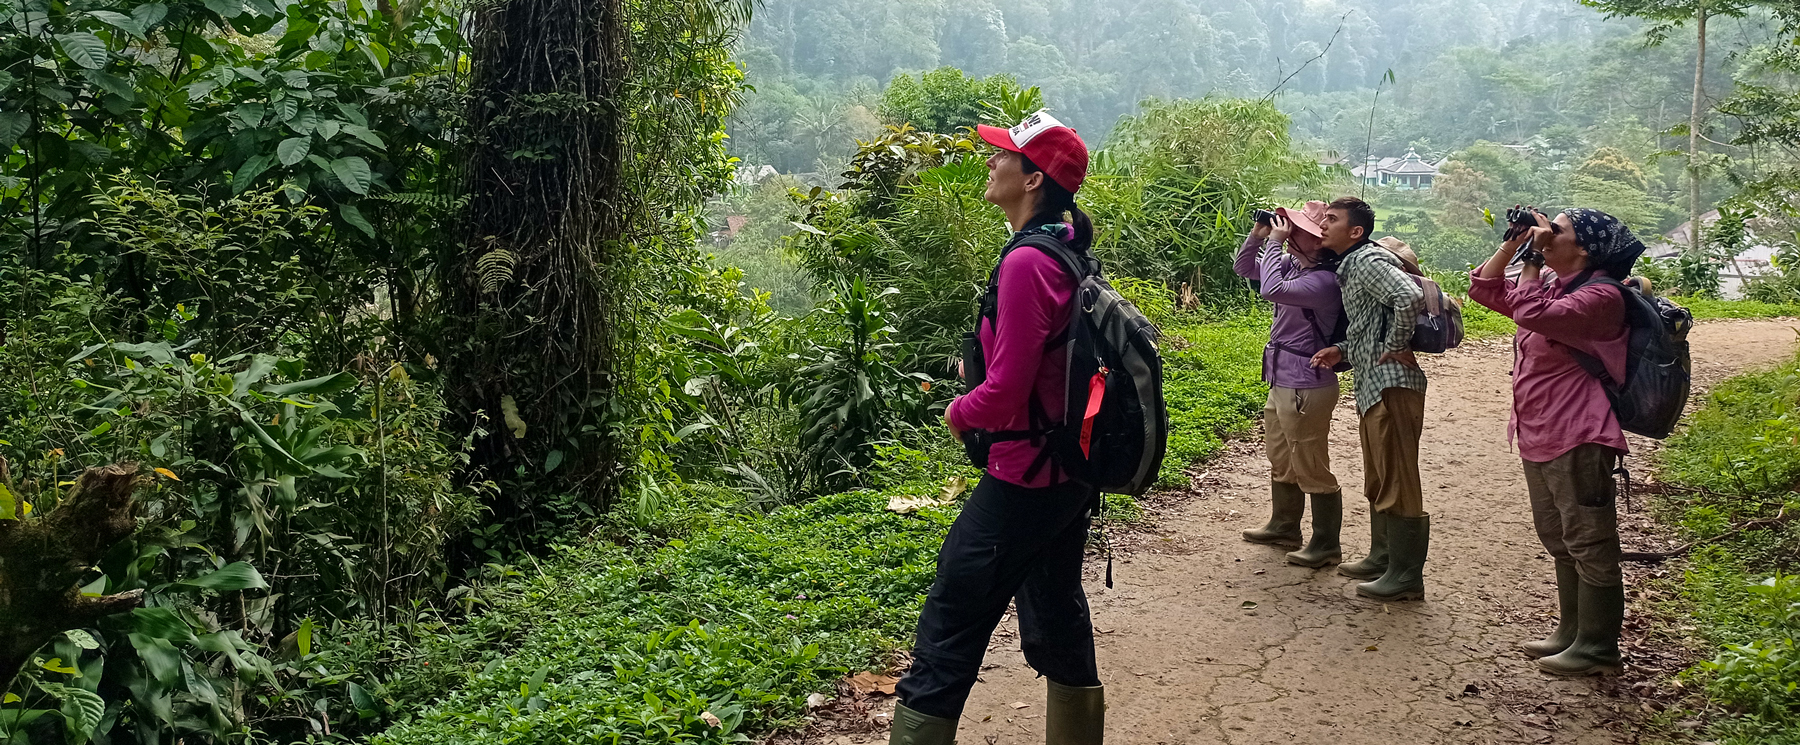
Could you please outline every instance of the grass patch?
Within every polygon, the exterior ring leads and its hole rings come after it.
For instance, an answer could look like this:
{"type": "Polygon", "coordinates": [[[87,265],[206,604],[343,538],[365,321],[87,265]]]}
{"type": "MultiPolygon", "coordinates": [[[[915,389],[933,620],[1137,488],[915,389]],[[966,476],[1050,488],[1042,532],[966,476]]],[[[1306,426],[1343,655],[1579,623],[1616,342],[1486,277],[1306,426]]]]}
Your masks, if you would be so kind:
{"type": "Polygon", "coordinates": [[[1790,523],[1733,531],[1748,521],[1769,518],[1784,510],[1800,513],[1800,414],[1800,362],[1799,358],[1773,369],[1739,376],[1713,389],[1703,406],[1657,456],[1660,479],[1701,491],[1661,497],[1655,505],[1659,519],[1676,527],[1685,540],[1703,543],[1689,554],[1680,586],[1678,611],[1692,622],[1698,636],[1716,649],[1715,655],[1682,675],[1703,689],[1713,715],[1706,738],[1721,743],[1800,743],[1800,652],[1794,641],[1800,629],[1800,578],[1789,574],[1800,560],[1800,525],[1790,523]]]}
{"type": "MultiPolygon", "coordinates": [[[[598,542],[564,549],[553,562],[482,593],[480,611],[418,652],[432,676],[411,679],[449,692],[437,697],[417,691],[377,690],[376,698],[393,701],[433,698],[376,738],[380,743],[727,743],[799,723],[808,694],[827,691],[846,673],[881,667],[891,650],[905,646],[935,572],[936,551],[958,511],[955,505],[904,516],[885,511],[890,496],[936,494],[955,476],[975,476],[940,427],[903,432],[880,452],[879,489],[835,495],[761,516],[720,509],[687,515],[685,527],[660,529],[661,540],[598,542]]],[[[1184,315],[1167,329],[1166,386],[1173,427],[1163,480],[1179,483],[1185,466],[1219,451],[1226,437],[1251,427],[1266,395],[1259,368],[1270,318],[1257,313],[1208,323],[1184,315]]],[[[1133,499],[1108,496],[1108,519],[1129,521],[1141,514],[1133,499]]]]}
{"type": "Polygon", "coordinates": [[[1174,321],[1165,328],[1164,361],[1164,390],[1170,418],[1168,449],[1157,483],[1163,487],[1186,485],[1185,469],[1193,463],[1217,454],[1228,437],[1252,429],[1267,398],[1267,386],[1261,379],[1262,351],[1267,343],[1271,318],[1265,310],[1208,323],[1174,321]]]}
{"type": "Polygon", "coordinates": [[[1800,317],[1800,306],[1788,304],[1774,304],[1748,300],[1725,300],[1690,297],[1678,297],[1670,299],[1689,310],[1696,319],[1744,319],[1755,318],[1800,317]]]}

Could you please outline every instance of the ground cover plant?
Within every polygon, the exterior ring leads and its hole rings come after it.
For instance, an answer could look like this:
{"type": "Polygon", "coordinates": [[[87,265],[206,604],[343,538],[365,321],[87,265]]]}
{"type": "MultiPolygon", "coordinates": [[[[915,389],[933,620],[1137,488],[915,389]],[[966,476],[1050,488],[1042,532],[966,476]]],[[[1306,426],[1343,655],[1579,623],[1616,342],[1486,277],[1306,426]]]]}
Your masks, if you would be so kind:
{"type": "Polygon", "coordinates": [[[1800,737],[1800,683],[1794,638],[1800,627],[1800,581],[1795,578],[1800,532],[1789,517],[1800,509],[1800,397],[1800,359],[1769,370],[1743,375],[1716,387],[1685,429],[1658,456],[1659,478],[1678,487],[1657,501],[1658,516],[1676,527],[1681,539],[1696,547],[1687,555],[1679,590],[1678,610],[1696,627],[1696,635],[1712,648],[1711,657],[1684,675],[1703,690],[1712,714],[1708,738],[1727,743],[1788,742],[1800,737]]]}

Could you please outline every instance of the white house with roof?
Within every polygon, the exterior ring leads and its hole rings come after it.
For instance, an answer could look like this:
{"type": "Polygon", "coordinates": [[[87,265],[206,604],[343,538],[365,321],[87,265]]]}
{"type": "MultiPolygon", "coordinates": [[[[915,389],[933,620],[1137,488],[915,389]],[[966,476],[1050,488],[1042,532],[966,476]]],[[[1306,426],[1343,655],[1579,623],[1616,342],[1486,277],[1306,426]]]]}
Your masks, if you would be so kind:
{"type": "Polygon", "coordinates": [[[1429,190],[1438,173],[1442,161],[1434,162],[1426,159],[1410,148],[1403,157],[1385,157],[1369,156],[1364,164],[1351,169],[1352,175],[1369,185],[1392,187],[1405,190],[1429,190]]]}

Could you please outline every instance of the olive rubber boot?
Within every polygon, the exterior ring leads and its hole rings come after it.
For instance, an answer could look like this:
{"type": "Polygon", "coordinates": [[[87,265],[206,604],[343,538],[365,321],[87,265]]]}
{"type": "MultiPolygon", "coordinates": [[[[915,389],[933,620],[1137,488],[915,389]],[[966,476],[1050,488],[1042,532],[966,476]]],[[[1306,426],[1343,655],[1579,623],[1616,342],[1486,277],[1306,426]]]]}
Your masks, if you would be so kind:
{"type": "Polygon", "coordinates": [[[1388,525],[1388,516],[1384,513],[1370,511],[1371,541],[1369,553],[1363,560],[1349,564],[1340,564],[1337,568],[1338,573],[1344,576],[1365,580],[1373,580],[1385,574],[1389,564],[1388,525]]]}
{"type": "Polygon", "coordinates": [[[1047,681],[1046,745],[1101,745],[1104,738],[1104,719],[1105,707],[1103,686],[1083,687],[1064,686],[1053,681],[1047,681]]]}
{"type": "Polygon", "coordinates": [[[1313,532],[1305,549],[1286,554],[1288,563],[1306,567],[1317,568],[1342,562],[1342,553],[1340,539],[1343,506],[1341,491],[1327,494],[1313,494],[1311,498],[1313,532]]]}
{"type": "Polygon", "coordinates": [[[1619,644],[1624,610],[1624,591],[1622,586],[1601,587],[1580,582],[1578,605],[1578,631],[1573,642],[1561,653],[1539,659],[1537,663],[1543,671],[1564,676],[1578,676],[1620,673],[1622,666],[1619,644]]]}
{"type": "Polygon", "coordinates": [[[1263,528],[1242,531],[1243,539],[1247,542],[1274,545],[1298,550],[1301,544],[1300,521],[1305,508],[1306,496],[1297,484],[1271,481],[1272,514],[1268,524],[1263,528]]]}
{"type": "Polygon", "coordinates": [[[1558,560],[1555,564],[1559,606],[1559,621],[1556,629],[1547,639],[1525,642],[1519,645],[1529,658],[1536,659],[1561,653],[1571,645],[1576,637],[1579,624],[1579,607],[1580,579],[1573,562],[1558,560]]]}
{"type": "Polygon", "coordinates": [[[957,726],[957,721],[923,714],[908,708],[903,705],[898,705],[895,710],[891,727],[889,745],[954,745],[957,726]]]}
{"type": "Polygon", "coordinates": [[[1357,585],[1357,594],[1363,597],[1384,601],[1422,600],[1424,596],[1423,567],[1426,561],[1429,543],[1429,515],[1410,517],[1388,515],[1387,524],[1390,559],[1388,569],[1379,579],[1357,585]]]}

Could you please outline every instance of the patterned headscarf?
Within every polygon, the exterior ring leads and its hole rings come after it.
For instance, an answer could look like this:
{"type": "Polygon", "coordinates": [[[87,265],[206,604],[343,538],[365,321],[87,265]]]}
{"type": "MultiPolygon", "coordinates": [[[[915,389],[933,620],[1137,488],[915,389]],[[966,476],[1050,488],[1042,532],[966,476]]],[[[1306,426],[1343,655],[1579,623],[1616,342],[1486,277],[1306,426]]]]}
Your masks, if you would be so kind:
{"type": "Polygon", "coordinates": [[[1622,280],[1628,276],[1636,261],[1646,248],[1620,220],[1602,211],[1585,208],[1572,208],[1563,211],[1573,222],[1576,243],[1589,255],[1589,266],[1606,271],[1609,276],[1622,280]]]}

